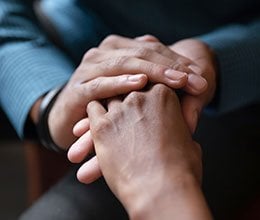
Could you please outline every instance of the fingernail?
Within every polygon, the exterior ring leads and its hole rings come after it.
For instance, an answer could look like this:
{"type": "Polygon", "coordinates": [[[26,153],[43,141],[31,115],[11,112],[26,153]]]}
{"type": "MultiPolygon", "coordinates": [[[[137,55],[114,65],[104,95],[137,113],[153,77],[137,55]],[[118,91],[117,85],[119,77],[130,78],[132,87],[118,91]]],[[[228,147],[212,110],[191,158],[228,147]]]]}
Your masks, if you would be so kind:
{"type": "Polygon", "coordinates": [[[170,79],[171,80],[178,81],[184,78],[185,77],[187,77],[187,73],[178,71],[171,69],[167,69],[164,73],[166,77],[170,79]]]}
{"type": "Polygon", "coordinates": [[[189,74],[188,77],[188,82],[189,86],[193,88],[194,90],[199,91],[203,91],[207,85],[207,81],[202,77],[198,75],[194,74],[189,74]]]}
{"type": "Polygon", "coordinates": [[[137,75],[132,75],[127,77],[127,79],[128,81],[137,82],[141,80],[144,76],[143,74],[135,74],[137,75]]]}

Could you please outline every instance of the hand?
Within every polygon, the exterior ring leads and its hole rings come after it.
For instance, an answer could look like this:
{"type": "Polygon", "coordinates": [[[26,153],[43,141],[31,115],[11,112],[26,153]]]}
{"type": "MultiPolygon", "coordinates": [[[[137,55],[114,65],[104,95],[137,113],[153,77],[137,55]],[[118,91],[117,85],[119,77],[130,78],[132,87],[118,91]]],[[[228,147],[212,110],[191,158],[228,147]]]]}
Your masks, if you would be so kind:
{"type": "Polygon", "coordinates": [[[98,161],[103,174],[110,188],[123,204],[130,213],[136,205],[150,204],[153,199],[156,199],[158,207],[167,193],[173,193],[174,197],[172,201],[174,207],[175,200],[179,197],[172,190],[173,188],[177,190],[177,194],[187,190],[186,186],[182,189],[183,181],[198,188],[201,177],[201,158],[199,145],[194,142],[183,119],[178,98],[172,90],[161,84],[157,84],[146,92],[131,92],[124,100],[114,99],[108,103],[108,111],[100,103],[95,101],[90,103],[87,108],[89,118],[90,128],[94,143],[97,156],[83,165],[78,172],[78,178],[84,182],[93,166],[98,161]]]}
{"type": "MultiPolygon", "coordinates": [[[[97,61],[99,61],[112,55],[120,57],[123,54],[128,54],[128,56],[143,56],[143,58],[148,59],[153,62],[159,62],[169,66],[173,66],[179,70],[189,72],[188,77],[188,82],[183,89],[189,94],[184,95],[183,101],[184,117],[191,131],[193,132],[197,124],[197,117],[193,121],[194,110],[197,105],[191,106],[188,104],[193,104],[193,100],[197,101],[196,97],[204,91],[207,87],[206,81],[201,77],[202,69],[192,60],[178,54],[162,44],[154,37],[146,34],[145,36],[139,37],[134,40],[118,36],[110,36],[101,43],[100,50],[95,49],[93,54],[92,51],[89,56],[97,61]],[[100,53],[105,50],[108,53],[100,53]],[[191,71],[191,66],[195,71],[191,71]],[[97,56],[102,54],[104,56],[97,56]]],[[[71,162],[78,163],[84,160],[85,158],[93,149],[90,132],[87,132],[89,128],[87,119],[74,128],[74,134],[75,136],[79,137],[78,141],[71,146],[72,150],[68,152],[68,157],[71,162]],[[85,130],[86,134],[83,134],[85,130]]],[[[84,181],[91,182],[98,178],[101,174],[98,168],[98,164],[96,163],[97,167],[93,167],[92,177],[84,181]]],[[[151,81],[156,81],[157,74],[154,78],[149,77],[151,81]]],[[[200,114],[196,111],[195,113],[200,114]]]]}
{"type": "MultiPolygon", "coordinates": [[[[178,154],[176,151],[174,162],[184,165],[187,161],[199,161],[199,149],[193,142],[190,134],[182,116],[178,99],[174,92],[165,86],[159,84],[152,87],[152,89],[146,92],[132,92],[122,101],[117,99],[108,103],[108,112],[100,105],[96,104],[99,108],[92,109],[90,103],[88,106],[88,113],[90,118],[80,121],[75,128],[78,135],[82,135],[85,131],[90,122],[91,133],[96,145],[100,138],[108,139],[106,145],[112,147],[107,147],[107,155],[113,154],[113,149],[112,145],[117,146],[121,146],[124,142],[124,148],[129,149],[128,153],[134,150],[132,145],[135,143],[136,147],[143,145],[145,153],[148,147],[156,145],[156,152],[161,150],[158,146],[162,147],[170,145],[174,149],[178,151],[180,146],[184,148],[178,154]],[[111,128],[107,126],[107,131],[97,131],[94,126],[98,122],[111,123],[111,128]],[[103,115],[94,114],[94,110],[97,111],[103,109],[103,115]],[[178,157],[180,153],[185,158],[178,157]],[[94,124],[91,128],[91,120],[94,124]],[[189,147],[185,149],[186,143],[189,147]],[[94,116],[98,117],[95,120],[94,116]],[[119,118],[113,118],[117,116],[119,118]]],[[[83,182],[89,182],[89,177],[93,174],[90,168],[93,168],[93,164],[96,164],[96,158],[92,158],[90,161],[86,162],[84,166],[78,171],[78,178],[83,182]]],[[[84,141],[88,140],[86,132],[69,150],[68,154],[78,154],[78,150],[87,145],[84,141]]],[[[201,168],[200,166],[195,169],[196,176],[199,180],[201,168]]],[[[129,159],[131,158],[140,157],[139,153],[134,151],[137,154],[128,154],[129,159]]],[[[197,167],[190,164],[186,164],[186,169],[197,167]]],[[[102,165],[100,165],[102,170],[102,165]]]]}
{"type": "Polygon", "coordinates": [[[181,102],[182,110],[184,118],[190,129],[192,133],[195,131],[197,124],[199,116],[204,106],[206,106],[213,98],[215,93],[216,87],[216,75],[217,73],[215,56],[212,50],[206,45],[202,42],[198,40],[192,39],[187,39],[178,42],[169,47],[170,49],[192,60],[194,62],[189,67],[195,72],[205,78],[208,84],[207,88],[205,92],[197,96],[192,95],[187,93],[182,97],[181,102]]]}
{"type": "MultiPolygon", "coordinates": [[[[150,35],[146,35],[132,39],[114,35],[112,35],[107,38],[100,44],[99,48],[103,50],[111,51],[111,53],[115,53],[121,54],[126,52],[131,56],[135,56],[139,57],[143,59],[148,59],[152,62],[166,65],[174,69],[188,74],[188,79],[187,84],[184,85],[184,88],[180,87],[174,87],[168,84],[165,84],[175,89],[181,88],[189,94],[192,95],[198,95],[203,93],[207,88],[207,82],[201,75],[197,73],[197,69],[191,68],[190,67],[197,64],[193,62],[193,60],[178,53],[167,46],[163,44],[155,37],[150,35]]],[[[160,77],[157,73],[156,78],[160,77]]],[[[160,82],[156,79],[155,82],[160,82]]]]}
{"type": "MultiPolygon", "coordinates": [[[[110,36],[103,41],[99,48],[89,50],[85,55],[80,65],[72,76],[68,83],[58,97],[49,115],[49,127],[50,133],[55,143],[59,146],[65,149],[76,139],[72,133],[72,129],[76,122],[86,116],[85,109],[88,102],[92,100],[109,98],[127,91],[118,91],[117,87],[111,88],[106,92],[105,86],[102,82],[102,77],[113,77],[124,74],[131,74],[142,73],[147,75],[149,81],[156,83],[163,83],[173,88],[179,88],[184,87],[186,91],[192,94],[199,94],[205,90],[207,86],[206,82],[202,77],[195,75],[187,65],[191,64],[190,60],[184,58],[173,52],[167,47],[157,42],[147,42],[147,45],[142,48],[139,47],[145,42],[118,37],[110,36]],[[192,74],[195,76],[190,78],[195,79],[201,83],[193,84],[196,86],[186,86],[188,75],[192,74]],[[116,48],[117,44],[127,45],[121,49],[116,48]],[[132,47],[128,45],[131,41],[132,47]]],[[[132,88],[133,89],[139,89],[142,87],[132,88]]],[[[187,83],[190,84],[190,79],[187,83]]]]}

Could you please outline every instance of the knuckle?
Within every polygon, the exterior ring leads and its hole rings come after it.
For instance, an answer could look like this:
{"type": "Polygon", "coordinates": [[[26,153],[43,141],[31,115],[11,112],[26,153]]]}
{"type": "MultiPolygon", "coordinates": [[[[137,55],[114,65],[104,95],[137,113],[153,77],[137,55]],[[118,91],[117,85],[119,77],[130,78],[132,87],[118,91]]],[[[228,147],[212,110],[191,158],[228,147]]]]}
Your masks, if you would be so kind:
{"type": "Polygon", "coordinates": [[[152,52],[147,48],[136,48],[134,51],[134,56],[142,58],[146,57],[152,52]]]}
{"type": "Polygon", "coordinates": [[[142,106],[145,102],[145,98],[143,94],[140,92],[134,91],[132,92],[127,96],[126,101],[125,99],[127,105],[132,106],[142,106]]]}
{"type": "Polygon", "coordinates": [[[161,82],[163,74],[163,72],[164,72],[166,68],[163,66],[158,64],[150,63],[145,63],[147,64],[140,63],[138,67],[140,68],[138,69],[141,69],[145,71],[145,73],[155,81],[157,82],[161,82]]]}
{"type": "Polygon", "coordinates": [[[156,96],[161,97],[165,97],[170,95],[173,94],[172,89],[171,89],[167,86],[163,84],[159,83],[157,85],[156,83],[153,87],[153,90],[156,95],[156,96]]]}
{"type": "Polygon", "coordinates": [[[172,69],[176,70],[180,70],[182,68],[182,64],[178,63],[173,63],[171,66],[172,69]]]}
{"type": "Polygon", "coordinates": [[[92,128],[93,133],[97,136],[102,136],[102,134],[108,130],[112,126],[111,121],[106,118],[102,118],[98,120],[95,125],[94,128],[92,128]]]}
{"type": "Polygon", "coordinates": [[[99,77],[95,79],[88,82],[86,87],[85,88],[89,91],[84,91],[88,93],[91,92],[96,92],[100,88],[102,80],[102,77],[99,77]]]}
{"type": "Polygon", "coordinates": [[[112,34],[112,35],[107,36],[102,42],[103,46],[105,44],[106,45],[107,44],[111,44],[112,42],[112,44],[116,42],[119,38],[119,36],[117,35],[112,34]]]}
{"type": "Polygon", "coordinates": [[[83,60],[87,60],[97,56],[99,53],[99,49],[97,48],[91,48],[91,49],[87,51],[84,55],[83,60]]]}
{"type": "Polygon", "coordinates": [[[125,65],[129,60],[130,59],[129,56],[119,56],[121,57],[117,57],[112,59],[108,61],[108,65],[114,67],[121,67],[125,65]]]}
{"type": "Polygon", "coordinates": [[[185,64],[178,62],[176,62],[172,64],[171,67],[173,69],[179,71],[187,71],[187,67],[188,68],[185,64]]]}
{"type": "Polygon", "coordinates": [[[163,43],[162,45],[160,42],[153,42],[151,45],[151,49],[158,52],[162,52],[164,49],[163,43]]]}
{"type": "Polygon", "coordinates": [[[111,69],[116,69],[121,67],[125,65],[125,64],[129,59],[129,57],[127,56],[121,56],[119,57],[111,58],[102,62],[97,65],[97,68],[99,68],[99,71],[102,72],[107,72],[113,70],[111,69]]]}
{"type": "Polygon", "coordinates": [[[119,108],[120,109],[115,109],[109,116],[112,122],[113,121],[118,121],[124,117],[124,112],[119,108]]]}

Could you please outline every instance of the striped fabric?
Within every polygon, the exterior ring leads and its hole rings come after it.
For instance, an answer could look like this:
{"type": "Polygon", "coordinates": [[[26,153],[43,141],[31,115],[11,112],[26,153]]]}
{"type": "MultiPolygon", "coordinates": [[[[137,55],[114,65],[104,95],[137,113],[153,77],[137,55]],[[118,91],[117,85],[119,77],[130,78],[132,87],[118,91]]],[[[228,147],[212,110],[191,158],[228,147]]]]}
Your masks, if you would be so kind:
{"type": "MultiPolygon", "coordinates": [[[[0,103],[20,137],[23,137],[24,125],[30,109],[33,104],[38,98],[51,89],[66,82],[72,73],[75,67],[75,62],[67,57],[67,55],[50,42],[41,29],[34,15],[31,4],[27,4],[22,0],[0,0],[0,90],[0,103]]],[[[82,23],[86,22],[86,31],[82,34],[87,34],[85,38],[88,38],[88,46],[95,45],[100,38],[91,26],[88,30],[90,22],[95,23],[86,13],[81,18],[73,8],[68,7],[68,14],[75,12],[75,16],[82,23]]],[[[63,24],[61,19],[59,22],[60,27],[69,31],[71,23],[67,23],[65,19],[63,24]]],[[[67,38],[70,38],[73,33],[67,33],[67,38]]],[[[72,31],[76,31],[76,27],[71,26],[72,31]]],[[[60,1],[62,6],[66,1],[60,1]]],[[[81,50],[83,46],[78,46],[81,50]]],[[[58,13],[56,15],[61,18],[58,13]]]]}

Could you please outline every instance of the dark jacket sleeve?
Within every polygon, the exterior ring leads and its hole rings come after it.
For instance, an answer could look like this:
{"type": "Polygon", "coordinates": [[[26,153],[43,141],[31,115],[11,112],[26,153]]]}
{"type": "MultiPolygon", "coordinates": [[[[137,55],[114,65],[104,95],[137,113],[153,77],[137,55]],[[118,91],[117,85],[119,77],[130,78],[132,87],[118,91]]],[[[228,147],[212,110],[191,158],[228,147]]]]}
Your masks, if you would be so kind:
{"type": "Polygon", "coordinates": [[[255,104],[260,102],[260,19],[259,19],[247,24],[236,24],[221,28],[213,32],[199,37],[199,39],[206,43],[214,50],[217,57],[219,70],[218,75],[218,84],[215,98],[209,109],[210,109],[217,113],[225,113],[248,105],[255,104]]]}

